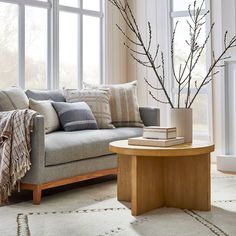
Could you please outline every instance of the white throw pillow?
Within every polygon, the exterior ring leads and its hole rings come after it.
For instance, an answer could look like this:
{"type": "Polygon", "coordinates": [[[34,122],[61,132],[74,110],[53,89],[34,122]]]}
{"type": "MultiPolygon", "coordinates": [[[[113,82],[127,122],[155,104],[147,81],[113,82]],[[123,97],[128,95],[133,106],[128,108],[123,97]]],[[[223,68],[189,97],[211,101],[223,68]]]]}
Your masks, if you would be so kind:
{"type": "Polygon", "coordinates": [[[53,106],[52,105],[52,101],[47,100],[43,101],[39,101],[31,99],[29,99],[29,103],[30,109],[31,109],[39,113],[39,114],[44,116],[45,129],[45,133],[49,133],[58,130],[60,127],[60,123],[56,112],[53,106]]]}

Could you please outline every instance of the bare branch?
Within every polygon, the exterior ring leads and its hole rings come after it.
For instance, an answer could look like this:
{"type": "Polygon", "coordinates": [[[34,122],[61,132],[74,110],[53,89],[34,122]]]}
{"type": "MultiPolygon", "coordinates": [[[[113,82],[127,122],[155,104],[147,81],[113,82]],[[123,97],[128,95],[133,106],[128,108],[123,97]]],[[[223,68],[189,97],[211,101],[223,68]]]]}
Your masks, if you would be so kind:
{"type": "Polygon", "coordinates": [[[164,56],[163,52],[161,52],[161,56],[162,66],[162,73],[163,79],[162,80],[164,85],[165,83],[165,65],[164,56]]]}
{"type": "Polygon", "coordinates": [[[154,63],[155,62],[158,56],[160,45],[158,43],[155,55],[153,59],[154,63]]]}
{"type": "Polygon", "coordinates": [[[177,83],[179,83],[179,81],[176,74],[175,70],[174,55],[174,47],[175,37],[176,31],[179,21],[177,21],[174,28],[172,35],[171,46],[171,57],[172,69],[173,75],[177,83]]]}
{"type": "Polygon", "coordinates": [[[152,40],[152,31],[150,22],[148,22],[149,36],[149,41],[147,51],[149,51],[151,46],[152,40]]]}
{"type": "Polygon", "coordinates": [[[118,24],[116,24],[117,27],[126,38],[132,43],[138,46],[141,46],[141,44],[134,41],[128,36],[118,24]]]}
{"type": "Polygon", "coordinates": [[[149,68],[152,68],[152,66],[145,64],[147,63],[142,61],[136,57],[131,53],[130,52],[131,57],[137,62],[142,65],[149,68]]]}
{"type": "Polygon", "coordinates": [[[209,9],[205,14],[203,14],[201,18],[200,17],[199,22],[204,19],[205,19],[205,17],[210,13],[209,9]]]}
{"type": "Polygon", "coordinates": [[[224,48],[228,47],[227,46],[227,37],[228,31],[226,31],[224,35],[224,48]]]}
{"type": "Polygon", "coordinates": [[[213,49],[212,54],[213,61],[215,61],[215,53],[213,49]]]}
{"type": "MultiPolygon", "coordinates": [[[[199,7],[197,7],[197,1],[195,0],[192,9],[190,4],[188,10],[190,20],[186,21],[189,28],[189,39],[185,41],[188,46],[189,52],[185,58],[184,63],[180,63],[178,67],[178,73],[176,72],[174,47],[177,28],[179,22],[177,20],[172,34],[171,47],[171,59],[172,73],[178,87],[178,107],[179,107],[183,89],[187,89],[187,93],[185,101],[185,107],[188,108],[191,106],[202,87],[210,83],[215,75],[219,73],[219,70],[213,73],[214,69],[224,67],[222,61],[226,60],[231,57],[226,55],[229,50],[236,47],[236,35],[229,40],[227,40],[228,32],[225,32],[224,39],[224,48],[221,54],[217,58],[214,52],[212,52],[212,64],[208,69],[206,75],[202,77],[202,80],[194,81],[196,90],[192,96],[192,91],[191,87],[195,76],[193,76],[194,71],[208,43],[214,27],[214,23],[212,24],[208,33],[203,43],[199,43],[199,40],[203,27],[206,23],[206,18],[210,11],[203,12],[203,5],[205,0],[202,1],[199,7]]],[[[174,105],[168,92],[165,82],[165,64],[163,51],[159,57],[159,43],[153,55],[151,52],[152,44],[152,28],[150,22],[148,22],[147,27],[149,40],[143,38],[134,15],[127,0],[107,0],[110,2],[118,9],[127,26],[127,30],[131,32],[132,37],[117,25],[118,28],[125,38],[127,42],[125,45],[128,49],[132,58],[144,67],[152,69],[156,77],[158,86],[154,86],[145,79],[148,86],[153,89],[158,91],[162,91],[166,97],[166,101],[159,100],[149,90],[149,94],[157,101],[165,104],[169,104],[173,109],[174,105]],[[138,58],[138,54],[143,57],[138,58]],[[161,63],[157,62],[161,59],[161,63]]]]}
{"type": "Polygon", "coordinates": [[[169,104],[169,102],[166,102],[159,99],[155,96],[153,94],[150,90],[149,93],[154,100],[160,103],[165,104],[169,104]]]}
{"type": "Polygon", "coordinates": [[[195,82],[195,88],[198,89],[197,83],[197,79],[195,82]]]}
{"type": "Polygon", "coordinates": [[[214,77],[216,75],[220,73],[220,71],[217,71],[211,74],[206,78],[209,78],[214,77]]]}
{"type": "Polygon", "coordinates": [[[191,107],[192,104],[196,98],[196,97],[199,93],[203,86],[205,86],[208,82],[209,84],[208,79],[210,75],[211,75],[213,70],[221,60],[227,52],[231,47],[236,47],[235,43],[236,39],[236,38],[233,38],[227,46],[226,44],[226,47],[217,59],[213,62],[208,71],[207,74],[203,80],[200,86],[199,87],[199,88],[193,97],[188,107],[191,107]]]}
{"type": "Polygon", "coordinates": [[[125,43],[123,44],[132,52],[139,55],[145,56],[146,54],[133,49],[128,45],[125,43]]]}
{"type": "Polygon", "coordinates": [[[230,56],[226,56],[228,57],[224,57],[220,59],[220,61],[230,59],[232,57],[230,56]]]}
{"type": "Polygon", "coordinates": [[[214,67],[219,68],[224,68],[226,66],[224,65],[217,65],[214,67]]]}
{"type": "Polygon", "coordinates": [[[162,91],[162,89],[154,86],[145,78],[144,79],[145,81],[149,87],[153,89],[158,91],[162,91]]]}

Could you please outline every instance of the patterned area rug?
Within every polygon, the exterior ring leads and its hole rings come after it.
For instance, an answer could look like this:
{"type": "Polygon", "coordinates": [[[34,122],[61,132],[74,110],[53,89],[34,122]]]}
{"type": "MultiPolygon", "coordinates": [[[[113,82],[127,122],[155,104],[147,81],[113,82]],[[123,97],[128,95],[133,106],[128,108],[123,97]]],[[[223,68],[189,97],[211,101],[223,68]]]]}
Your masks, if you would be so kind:
{"type": "Polygon", "coordinates": [[[62,236],[66,235],[75,236],[149,236],[198,236],[223,235],[236,236],[236,176],[217,174],[213,174],[212,179],[212,210],[208,212],[193,211],[170,208],[161,208],[140,216],[136,217],[131,216],[128,203],[121,203],[116,200],[116,182],[115,180],[59,193],[43,198],[41,206],[33,206],[31,201],[16,204],[0,208],[0,235],[38,236],[62,236]]]}
{"type": "Polygon", "coordinates": [[[223,236],[230,235],[236,235],[236,176],[212,176],[212,188],[215,198],[212,202],[212,210],[208,212],[193,211],[170,208],[162,208],[137,217],[131,216],[129,206],[121,203],[117,202],[116,198],[112,198],[106,197],[97,201],[98,202],[85,208],[81,208],[71,211],[35,212],[17,214],[18,236],[33,235],[53,235],[62,236],[66,235],[99,236],[136,236],[141,235],[146,236],[170,236],[199,235],[197,236],[214,235],[223,236]],[[223,188],[218,193],[219,187],[223,188]],[[230,191],[227,194],[226,190],[230,191]],[[224,199],[222,198],[224,194],[224,199]]]}
{"type": "MultiPolygon", "coordinates": [[[[218,235],[222,236],[231,235],[236,235],[236,211],[233,213],[228,212],[222,208],[214,207],[213,208],[211,213],[204,213],[193,211],[168,208],[162,208],[141,216],[135,217],[131,216],[129,209],[121,205],[118,207],[105,208],[106,205],[117,205],[114,198],[110,201],[104,201],[103,204],[98,204],[91,209],[87,209],[65,212],[44,212],[23,214],[19,214],[17,218],[18,228],[18,235],[22,236],[29,235],[52,235],[63,236],[61,235],[107,236],[117,235],[121,236],[137,236],[139,235],[156,236],[199,235],[197,236],[210,235],[218,235]]],[[[236,201],[228,207],[236,209],[236,201]]]]}

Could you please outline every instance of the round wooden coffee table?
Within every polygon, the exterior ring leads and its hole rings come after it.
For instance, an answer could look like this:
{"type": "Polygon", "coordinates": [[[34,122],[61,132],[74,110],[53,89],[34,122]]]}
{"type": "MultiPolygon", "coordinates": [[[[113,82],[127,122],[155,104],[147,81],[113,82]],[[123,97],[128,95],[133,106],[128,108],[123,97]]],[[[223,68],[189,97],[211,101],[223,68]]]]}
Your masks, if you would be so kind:
{"type": "Polygon", "coordinates": [[[151,210],[161,207],[173,207],[194,210],[199,210],[208,211],[211,207],[210,201],[211,197],[210,180],[210,154],[214,149],[214,145],[210,143],[198,142],[194,142],[191,144],[184,144],[168,147],[153,147],[128,145],[128,140],[123,140],[110,143],[110,151],[118,154],[118,179],[117,196],[119,201],[130,201],[132,215],[139,215],[151,210]]]}

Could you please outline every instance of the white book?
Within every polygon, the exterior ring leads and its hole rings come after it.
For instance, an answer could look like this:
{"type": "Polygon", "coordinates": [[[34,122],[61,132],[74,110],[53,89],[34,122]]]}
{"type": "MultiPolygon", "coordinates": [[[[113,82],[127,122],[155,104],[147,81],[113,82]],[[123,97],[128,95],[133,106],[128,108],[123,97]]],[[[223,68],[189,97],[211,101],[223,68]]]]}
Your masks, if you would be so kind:
{"type": "Polygon", "coordinates": [[[148,131],[144,130],[143,133],[143,138],[156,139],[171,139],[176,138],[176,131],[168,132],[156,132],[148,131]]]}
{"type": "Polygon", "coordinates": [[[177,137],[173,139],[164,140],[158,139],[147,139],[142,137],[138,137],[136,138],[130,138],[128,139],[128,143],[129,145],[146,146],[163,147],[176,146],[174,145],[183,144],[184,142],[184,138],[182,137],[177,137]]]}
{"type": "Polygon", "coordinates": [[[143,128],[144,130],[151,131],[166,132],[171,132],[176,130],[176,127],[167,127],[153,126],[147,126],[143,128]]]}

